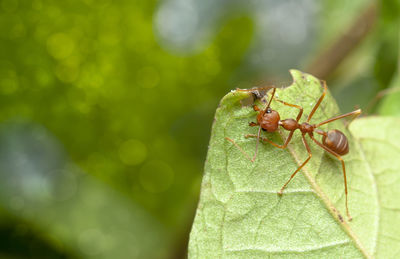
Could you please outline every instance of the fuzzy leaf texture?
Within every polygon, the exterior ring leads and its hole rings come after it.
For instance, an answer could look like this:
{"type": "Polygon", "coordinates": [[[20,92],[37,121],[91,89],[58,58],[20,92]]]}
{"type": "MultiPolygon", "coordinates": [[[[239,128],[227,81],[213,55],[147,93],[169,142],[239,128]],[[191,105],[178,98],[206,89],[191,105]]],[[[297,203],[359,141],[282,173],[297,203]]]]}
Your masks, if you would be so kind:
{"type": "MultiPolygon", "coordinates": [[[[287,149],[279,149],[267,143],[260,143],[256,161],[252,163],[230,142],[225,137],[231,138],[251,157],[254,153],[257,139],[244,137],[245,134],[257,134],[257,127],[248,127],[249,122],[256,121],[256,113],[249,104],[252,94],[248,92],[232,91],[223,98],[216,112],[205,168],[200,199],[190,237],[188,258],[398,258],[400,254],[400,158],[400,119],[388,117],[368,117],[354,120],[347,129],[342,119],[322,126],[323,130],[338,129],[345,133],[349,140],[350,152],[343,157],[346,164],[349,193],[349,209],[353,219],[350,223],[346,217],[345,208],[344,181],[340,162],[306,137],[313,155],[310,161],[295,177],[286,188],[282,196],[278,196],[278,191],[296,169],[307,157],[307,152],[301,141],[300,131],[296,131],[287,149]]],[[[323,90],[320,80],[312,76],[292,69],[293,85],[284,89],[276,89],[277,97],[289,103],[300,105],[305,109],[300,122],[304,122],[323,90]]],[[[311,123],[317,123],[340,113],[334,100],[328,92],[320,107],[311,119],[311,123]]],[[[296,108],[286,106],[276,101],[272,101],[271,107],[280,113],[281,119],[295,118],[298,112],[296,108]]],[[[262,137],[266,137],[280,144],[287,135],[287,131],[280,130],[276,133],[262,133],[262,137]]],[[[266,105],[258,100],[256,102],[261,108],[266,105]]]]}

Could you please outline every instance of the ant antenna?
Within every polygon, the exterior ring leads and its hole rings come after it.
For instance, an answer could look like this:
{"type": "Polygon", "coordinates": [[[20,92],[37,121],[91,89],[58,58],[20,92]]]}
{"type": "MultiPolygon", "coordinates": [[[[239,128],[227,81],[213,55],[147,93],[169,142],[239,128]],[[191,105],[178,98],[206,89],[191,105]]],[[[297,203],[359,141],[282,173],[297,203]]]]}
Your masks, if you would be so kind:
{"type": "Polygon", "coordinates": [[[265,110],[266,113],[267,111],[270,107],[270,105],[274,96],[276,89],[277,88],[273,88],[273,91],[271,97],[265,110]]]}

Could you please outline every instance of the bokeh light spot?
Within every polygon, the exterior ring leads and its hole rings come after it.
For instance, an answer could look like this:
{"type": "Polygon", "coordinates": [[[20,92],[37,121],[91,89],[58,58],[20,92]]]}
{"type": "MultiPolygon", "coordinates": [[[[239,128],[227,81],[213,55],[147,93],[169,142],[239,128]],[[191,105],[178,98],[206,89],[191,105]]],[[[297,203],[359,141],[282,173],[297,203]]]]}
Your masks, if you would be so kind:
{"type": "Polygon", "coordinates": [[[71,37],[66,34],[62,33],[57,33],[50,36],[47,41],[47,47],[48,51],[54,58],[59,59],[63,59],[69,57],[73,52],[75,47],[75,43],[71,37]]]}
{"type": "Polygon", "coordinates": [[[52,74],[48,71],[42,68],[37,68],[36,72],[35,73],[35,78],[38,85],[42,87],[49,86],[51,83],[53,79],[52,74]]]}
{"type": "Polygon", "coordinates": [[[75,81],[78,77],[78,75],[79,71],[77,67],[72,65],[59,64],[56,68],[55,70],[57,77],[58,78],[63,82],[67,83],[71,83],[75,81]]]}
{"type": "Polygon", "coordinates": [[[24,24],[20,21],[19,20],[11,29],[10,34],[10,38],[17,38],[24,37],[26,34],[26,29],[24,24]]]}
{"type": "Polygon", "coordinates": [[[128,165],[135,165],[139,164],[143,162],[147,156],[147,149],[146,145],[142,142],[138,140],[134,139],[131,139],[126,141],[120,146],[119,151],[119,155],[122,162],[128,165]]]}
{"type": "Polygon", "coordinates": [[[165,191],[170,187],[173,182],[174,176],[174,172],[169,165],[162,161],[150,161],[144,165],[140,170],[139,178],[142,186],[146,191],[153,193],[159,193],[165,191]]]}

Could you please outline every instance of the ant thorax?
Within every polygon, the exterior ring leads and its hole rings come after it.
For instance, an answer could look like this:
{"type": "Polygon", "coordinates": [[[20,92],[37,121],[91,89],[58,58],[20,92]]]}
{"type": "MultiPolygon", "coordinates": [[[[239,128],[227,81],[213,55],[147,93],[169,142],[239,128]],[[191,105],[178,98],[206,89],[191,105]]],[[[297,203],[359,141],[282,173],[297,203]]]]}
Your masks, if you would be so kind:
{"type": "Polygon", "coordinates": [[[285,129],[289,131],[293,131],[299,128],[299,125],[297,121],[293,119],[286,119],[279,122],[279,124],[285,129]]]}
{"type": "Polygon", "coordinates": [[[303,122],[303,123],[299,125],[299,128],[302,133],[312,133],[314,131],[314,127],[308,123],[307,122],[303,122]]]}

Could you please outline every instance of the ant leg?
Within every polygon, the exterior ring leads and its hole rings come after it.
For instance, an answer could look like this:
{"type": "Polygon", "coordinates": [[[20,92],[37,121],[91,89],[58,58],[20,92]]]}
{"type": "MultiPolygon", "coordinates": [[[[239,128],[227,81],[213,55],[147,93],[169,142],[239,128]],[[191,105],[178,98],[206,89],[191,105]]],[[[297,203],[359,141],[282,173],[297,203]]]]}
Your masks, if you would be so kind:
{"type": "Polygon", "coordinates": [[[348,197],[347,180],[346,173],[345,164],[343,160],[340,155],[337,154],[333,151],[318,141],[312,136],[310,134],[311,139],[318,145],[328,152],[333,155],[341,162],[342,166],[344,179],[345,191],[345,201],[346,211],[349,221],[353,220],[352,219],[352,217],[350,215],[348,208],[348,197]]]}
{"type": "Polygon", "coordinates": [[[326,94],[327,90],[327,86],[325,81],[321,80],[321,82],[323,85],[324,89],[322,94],[315,105],[314,106],[308,117],[306,122],[309,122],[311,119],[313,115],[321,103],[326,94]]]}
{"type": "Polygon", "coordinates": [[[256,147],[255,154],[254,152],[253,158],[250,158],[248,154],[232,139],[228,137],[225,137],[225,139],[229,141],[236,147],[240,150],[240,151],[249,161],[254,162],[256,158],[258,150],[259,140],[260,139],[261,127],[259,127],[258,134],[259,135],[255,135],[257,138],[256,147]]]}
{"type": "Polygon", "coordinates": [[[257,138],[256,147],[255,152],[251,161],[254,162],[256,158],[258,150],[259,143],[261,130],[261,126],[260,126],[258,131],[257,138]]]}
{"type": "Polygon", "coordinates": [[[256,111],[260,111],[261,110],[257,105],[253,105],[253,110],[256,111]]]}
{"type": "Polygon", "coordinates": [[[285,105],[292,107],[294,107],[299,109],[299,112],[297,116],[296,121],[298,122],[301,117],[303,112],[303,108],[300,106],[288,103],[284,101],[278,99],[274,99],[279,102],[280,102],[285,105]]]}
{"type": "Polygon", "coordinates": [[[259,136],[254,134],[249,134],[245,135],[245,138],[253,137],[258,138],[262,141],[267,142],[274,146],[278,148],[285,149],[290,141],[293,135],[294,131],[291,131],[288,136],[283,145],[281,145],[277,144],[266,138],[259,138],[259,136]]]}
{"type": "Polygon", "coordinates": [[[334,117],[331,118],[317,124],[316,124],[315,128],[321,127],[320,126],[331,122],[336,120],[350,116],[355,115],[354,119],[360,115],[361,113],[361,109],[357,109],[357,110],[344,114],[334,117]]]}
{"type": "Polygon", "coordinates": [[[244,89],[236,88],[236,91],[243,92],[252,92],[256,90],[267,90],[267,91],[273,88],[275,88],[275,86],[263,86],[259,87],[254,87],[250,89],[244,89]]]}
{"type": "Polygon", "coordinates": [[[358,110],[353,111],[354,113],[355,111],[359,110],[359,113],[356,112],[353,117],[350,119],[345,121],[344,124],[344,126],[347,130],[351,122],[357,118],[357,117],[361,115],[361,109],[356,109],[358,110]]]}
{"type": "Polygon", "coordinates": [[[254,162],[242,148],[232,139],[228,137],[225,137],[225,139],[231,142],[234,146],[238,148],[245,157],[252,162],[254,162]]]}
{"type": "Polygon", "coordinates": [[[307,159],[302,163],[290,177],[290,178],[282,187],[278,193],[280,195],[282,195],[283,191],[292,179],[300,170],[310,159],[312,156],[311,151],[309,147],[307,142],[306,141],[305,136],[306,135],[302,134],[302,139],[303,143],[306,148],[307,151],[309,155],[307,159]]]}

